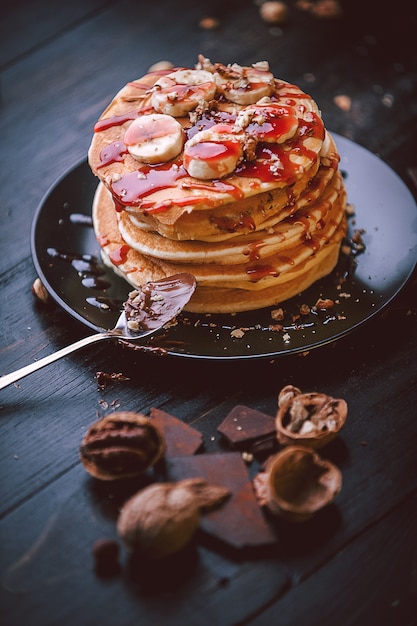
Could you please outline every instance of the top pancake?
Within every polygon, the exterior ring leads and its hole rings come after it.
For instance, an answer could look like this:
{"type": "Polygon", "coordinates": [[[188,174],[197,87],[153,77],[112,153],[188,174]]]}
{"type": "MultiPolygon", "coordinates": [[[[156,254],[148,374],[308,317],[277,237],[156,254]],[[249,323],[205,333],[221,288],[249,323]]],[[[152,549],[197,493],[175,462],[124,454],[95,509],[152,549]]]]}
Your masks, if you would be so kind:
{"type": "MultiPolygon", "coordinates": [[[[220,124],[235,128],[239,137],[243,137],[243,153],[235,169],[226,175],[202,179],[190,175],[184,160],[184,150],[172,158],[160,163],[147,163],[139,160],[128,151],[125,142],[126,132],[136,119],[161,112],[159,98],[168,90],[163,81],[173,76],[184,76],[184,68],[148,73],[143,77],[124,86],[115,97],[97,122],[88,157],[91,168],[111,193],[117,209],[124,209],[145,226],[150,219],[152,229],[172,238],[182,239],[190,236],[190,232],[182,233],[180,219],[199,211],[216,211],[233,202],[237,208],[241,202],[243,207],[249,198],[270,192],[274,193],[274,211],[287,205],[290,199],[297,198],[317,172],[326,134],[318,107],[311,97],[296,86],[285,81],[274,78],[265,62],[248,67],[213,64],[207,59],[201,58],[194,69],[210,73],[215,91],[205,91],[208,84],[186,86],[192,97],[198,91],[198,105],[188,112],[172,109],[174,118],[182,127],[184,144],[189,143],[201,130],[209,130],[220,124]],[[269,121],[261,117],[269,105],[280,107],[285,118],[277,141],[268,136],[269,121]],[[292,125],[289,133],[285,125],[287,118],[292,125]]],[[[191,236],[199,239],[218,240],[225,236],[220,224],[216,232],[193,232],[191,236]]],[[[165,101],[174,102],[184,85],[176,83],[165,101]]],[[[230,227],[226,235],[231,236],[230,227]]]]}

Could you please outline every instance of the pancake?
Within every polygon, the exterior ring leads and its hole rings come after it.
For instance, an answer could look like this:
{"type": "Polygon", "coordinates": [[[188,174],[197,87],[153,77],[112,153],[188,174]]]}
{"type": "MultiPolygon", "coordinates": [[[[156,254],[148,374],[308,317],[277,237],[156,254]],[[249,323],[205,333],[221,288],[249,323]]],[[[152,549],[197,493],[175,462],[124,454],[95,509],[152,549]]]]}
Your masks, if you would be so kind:
{"type": "Polygon", "coordinates": [[[128,245],[121,235],[112,197],[103,186],[99,185],[93,205],[93,221],[100,245],[104,262],[133,286],[138,287],[151,280],[158,280],[184,270],[194,275],[197,281],[197,289],[185,309],[189,311],[211,313],[246,311],[280,303],[303,290],[320,278],[328,274],[336,265],[341,242],[346,233],[346,221],[343,196],[339,196],[333,211],[335,217],[329,221],[330,227],[320,231],[319,237],[299,241],[285,252],[272,255],[264,264],[250,259],[244,264],[235,265],[201,264],[192,263],[184,264],[165,261],[152,256],[142,254],[128,245]]]}
{"type": "Polygon", "coordinates": [[[338,169],[339,157],[334,141],[324,126],[318,107],[312,98],[297,87],[274,77],[265,62],[246,67],[214,64],[200,56],[197,67],[150,73],[122,88],[97,122],[89,153],[89,163],[99,182],[93,204],[93,223],[104,261],[134,287],[184,271],[195,275],[197,288],[185,310],[204,313],[245,311],[278,304],[302,291],[335,268],[346,227],[346,194],[342,177],[338,169]]]}
{"type": "MultiPolygon", "coordinates": [[[[91,169],[109,189],[118,203],[132,212],[152,216],[163,224],[174,225],[183,214],[211,209],[258,195],[264,192],[292,187],[298,182],[300,191],[305,187],[317,167],[325,135],[325,129],[317,106],[311,97],[286,81],[273,79],[270,104],[287,108],[297,120],[297,130],[290,140],[282,144],[263,142],[263,148],[255,159],[243,159],[239,166],[239,170],[220,180],[202,181],[189,175],[183,165],[183,153],[156,168],[151,164],[141,163],[129,153],[124,143],[125,133],[137,117],[153,114],[152,99],[154,85],[161,77],[161,72],[153,72],[123,87],[102,115],[96,125],[88,156],[91,169]]],[[[188,142],[201,130],[208,129],[219,123],[235,124],[239,114],[248,108],[225,99],[218,94],[216,98],[210,101],[200,114],[188,115],[177,118],[184,130],[188,142]]],[[[253,140],[259,129],[268,124],[251,123],[246,127],[253,140]]],[[[210,66],[214,77],[218,74],[219,64],[210,66]]],[[[288,195],[282,194],[282,207],[288,203],[288,195]]]]}

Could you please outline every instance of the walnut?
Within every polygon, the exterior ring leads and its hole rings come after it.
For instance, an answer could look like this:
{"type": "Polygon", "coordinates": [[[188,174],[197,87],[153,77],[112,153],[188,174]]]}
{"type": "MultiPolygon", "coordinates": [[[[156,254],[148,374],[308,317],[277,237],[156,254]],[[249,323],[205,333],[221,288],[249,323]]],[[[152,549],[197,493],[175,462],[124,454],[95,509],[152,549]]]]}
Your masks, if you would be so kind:
{"type": "Polygon", "coordinates": [[[177,482],[161,483],[153,484],[146,487],[129,499],[122,508],[117,523],[117,531],[128,550],[139,552],[145,556],[157,559],[166,557],[179,551],[185,547],[192,538],[199,525],[201,513],[220,505],[230,494],[226,488],[209,484],[204,479],[196,478],[189,478],[177,482]]]}
{"type": "Polygon", "coordinates": [[[315,449],[319,449],[334,439],[345,423],[347,415],[347,403],[342,399],[335,399],[323,393],[301,393],[301,389],[288,385],[280,391],[278,398],[278,410],[276,418],[276,429],[278,441],[283,445],[294,443],[311,447],[315,449]]]}
{"type": "Polygon", "coordinates": [[[257,487],[262,490],[260,503],[265,505],[272,514],[280,516],[290,521],[297,522],[305,521],[312,517],[315,513],[332,502],[341,490],[342,484],[342,476],[340,470],[332,463],[323,459],[312,449],[299,446],[288,446],[269,460],[262,478],[258,476],[257,487]]]}
{"type": "Polygon", "coordinates": [[[149,418],[137,413],[122,411],[107,416],[91,425],[83,439],[80,448],[80,456],[85,469],[93,476],[102,480],[112,480],[137,476],[144,473],[150,468],[163,456],[165,449],[165,442],[161,433],[151,422],[149,418]]]}

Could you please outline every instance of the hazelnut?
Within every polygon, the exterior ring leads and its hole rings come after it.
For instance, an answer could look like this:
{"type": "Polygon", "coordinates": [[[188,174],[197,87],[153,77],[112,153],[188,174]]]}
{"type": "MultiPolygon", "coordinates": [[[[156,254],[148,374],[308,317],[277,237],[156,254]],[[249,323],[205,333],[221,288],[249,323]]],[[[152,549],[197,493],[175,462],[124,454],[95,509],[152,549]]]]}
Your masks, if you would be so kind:
{"type": "Polygon", "coordinates": [[[276,417],[276,429],[278,441],[283,445],[293,444],[304,445],[315,449],[319,449],[334,439],[345,423],[347,415],[347,403],[341,399],[335,399],[323,393],[302,393],[298,388],[288,385],[281,390],[278,399],[278,411],[276,417]]]}
{"type": "Polygon", "coordinates": [[[154,465],[163,456],[165,449],[165,442],[161,433],[151,422],[149,418],[135,412],[119,412],[108,416],[92,424],[83,438],[80,448],[80,456],[85,469],[93,476],[102,480],[112,480],[140,475],[154,465]]]}
{"type": "Polygon", "coordinates": [[[272,24],[281,24],[285,23],[288,17],[288,7],[285,2],[277,1],[266,1],[261,5],[259,10],[261,18],[266,22],[272,24]]]}
{"type": "Polygon", "coordinates": [[[201,512],[215,507],[222,503],[229,495],[229,491],[223,487],[208,484],[204,479],[196,478],[191,478],[176,482],[152,484],[144,488],[128,500],[122,508],[117,523],[117,531],[128,550],[139,552],[147,557],[157,559],[163,558],[182,550],[191,540],[199,525],[201,512]]]}
{"type": "Polygon", "coordinates": [[[35,297],[41,302],[45,304],[49,302],[49,295],[45,287],[39,277],[37,277],[34,282],[32,286],[32,292],[35,297]]]}
{"type": "Polygon", "coordinates": [[[103,576],[109,576],[117,573],[120,567],[119,560],[119,545],[115,540],[103,538],[95,541],[92,547],[92,553],[95,563],[95,570],[98,575],[103,576]]]}
{"type": "Polygon", "coordinates": [[[297,522],[306,521],[318,511],[332,502],[341,490],[342,484],[342,476],[340,470],[330,462],[323,459],[312,449],[298,446],[288,446],[272,458],[268,464],[265,488],[265,504],[269,511],[290,521],[297,522]]]}

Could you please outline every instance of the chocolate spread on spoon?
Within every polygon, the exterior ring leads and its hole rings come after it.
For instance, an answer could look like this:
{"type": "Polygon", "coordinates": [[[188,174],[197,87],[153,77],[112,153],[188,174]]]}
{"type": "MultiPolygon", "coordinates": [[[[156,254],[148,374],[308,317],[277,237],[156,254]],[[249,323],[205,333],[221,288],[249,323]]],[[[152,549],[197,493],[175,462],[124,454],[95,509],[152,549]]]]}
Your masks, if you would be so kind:
{"type": "Polygon", "coordinates": [[[128,299],[124,304],[128,328],[132,331],[150,330],[157,329],[175,318],[189,301],[196,287],[195,277],[187,273],[181,273],[156,281],[150,281],[138,289],[131,292],[128,299]]]}

